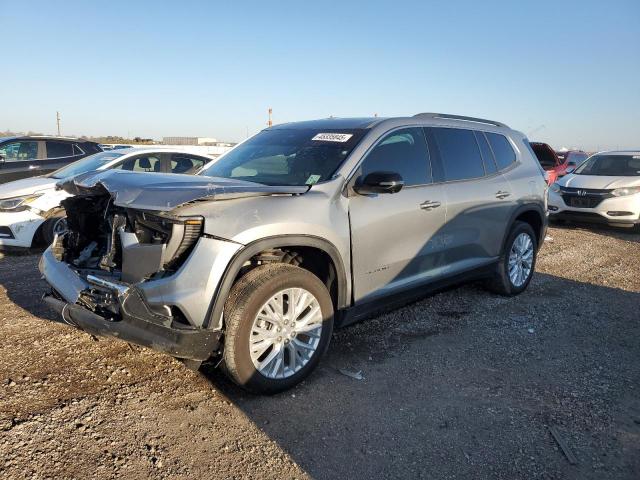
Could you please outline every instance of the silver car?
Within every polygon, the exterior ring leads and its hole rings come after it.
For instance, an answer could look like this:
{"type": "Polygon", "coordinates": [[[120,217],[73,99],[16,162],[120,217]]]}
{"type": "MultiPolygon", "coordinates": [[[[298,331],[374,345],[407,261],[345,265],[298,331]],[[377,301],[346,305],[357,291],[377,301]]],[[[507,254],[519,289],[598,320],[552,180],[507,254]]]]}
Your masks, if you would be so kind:
{"type": "Polygon", "coordinates": [[[346,325],[377,311],[411,301],[447,284],[480,279],[501,295],[516,295],[527,289],[546,227],[546,186],[541,169],[524,135],[496,121],[429,113],[403,118],[328,119],[279,125],[260,132],[204,168],[197,176],[109,171],[84,174],[59,186],[73,195],[64,201],[69,231],[57,237],[41,258],[40,269],[53,290],[44,298],[64,322],[94,335],[115,337],[178,357],[197,368],[202,361],[216,358],[234,382],[254,392],[273,393],[292,387],[313,371],[329,343],[333,328],[346,325]]]}

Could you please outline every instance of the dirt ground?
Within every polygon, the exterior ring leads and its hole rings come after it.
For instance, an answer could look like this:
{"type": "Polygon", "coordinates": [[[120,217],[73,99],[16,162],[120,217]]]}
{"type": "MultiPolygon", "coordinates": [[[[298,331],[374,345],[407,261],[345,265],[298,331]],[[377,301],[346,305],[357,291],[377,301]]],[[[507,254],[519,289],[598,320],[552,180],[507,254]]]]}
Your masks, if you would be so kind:
{"type": "Polygon", "coordinates": [[[45,286],[36,269],[38,256],[0,256],[0,478],[484,478],[640,479],[640,235],[606,229],[552,227],[539,259],[538,271],[528,291],[516,298],[501,298],[473,284],[450,290],[335,333],[329,353],[314,374],[295,390],[273,397],[250,396],[237,389],[211,368],[197,374],[169,357],[116,341],[95,341],[86,334],[43,320],[52,317],[38,299],[45,286]],[[549,430],[553,428],[577,463],[571,463],[549,430]],[[362,372],[362,381],[341,374],[339,368],[362,372]]]}

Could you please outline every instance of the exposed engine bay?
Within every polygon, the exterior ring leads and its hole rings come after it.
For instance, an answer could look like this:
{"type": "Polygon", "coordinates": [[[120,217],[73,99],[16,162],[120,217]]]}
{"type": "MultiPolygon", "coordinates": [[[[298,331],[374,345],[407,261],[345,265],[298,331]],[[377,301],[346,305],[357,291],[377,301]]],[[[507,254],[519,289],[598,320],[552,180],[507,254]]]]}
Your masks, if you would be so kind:
{"type": "Polygon", "coordinates": [[[136,283],[149,278],[168,275],[175,272],[196,242],[201,233],[203,222],[201,217],[179,218],[168,215],[120,207],[113,205],[110,194],[69,197],[62,202],[67,214],[68,231],[54,244],[53,249],[57,258],[79,269],[88,271],[95,270],[101,275],[107,274],[125,283],[136,283]]]}

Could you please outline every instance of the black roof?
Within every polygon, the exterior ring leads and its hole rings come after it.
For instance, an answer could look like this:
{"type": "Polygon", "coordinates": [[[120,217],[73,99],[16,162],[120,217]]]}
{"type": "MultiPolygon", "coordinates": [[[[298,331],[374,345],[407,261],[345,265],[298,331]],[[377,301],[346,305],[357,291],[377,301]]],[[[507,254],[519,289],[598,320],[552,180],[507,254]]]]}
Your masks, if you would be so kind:
{"type": "Polygon", "coordinates": [[[376,117],[365,117],[363,118],[330,118],[315,120],[286,123],[273,126],[272,129],[368,129],[385,119],[376,117]]]}
{"type": "Polygon", "coordinates": [[[9,140],[13,141],[18,140],[48,140],[67,141],[81,143],[86,143],[97,144],[99,143],[90,140],[73,137],[67,137],[51,135],[35,135],[31,136],[27,135],[19,135],[21,136],[4,137],[0,137],[0,142],[4,142],[9,140]]]}

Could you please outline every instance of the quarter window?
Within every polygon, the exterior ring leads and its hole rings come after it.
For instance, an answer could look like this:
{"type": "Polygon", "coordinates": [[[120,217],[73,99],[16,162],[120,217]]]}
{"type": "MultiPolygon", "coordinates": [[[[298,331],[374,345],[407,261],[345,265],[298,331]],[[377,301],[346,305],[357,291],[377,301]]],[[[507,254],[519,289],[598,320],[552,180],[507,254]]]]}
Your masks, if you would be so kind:
{"type": "Polygon", "coordinates": [[[13,142],[0,146],[0,156],[2,156],[6,162],[18,162],[38,159],[38,143],[34,141],[20,141],[18,142],[13,142]]]}
{"type": "Polygon", "coordinates": [[[505,136],[493,133],[486,133],[486,135],[493,151],[498,167],[501,170],[510,166],[516,159],[515,153],[511,145],[505,136]]]}
{"type": "Polygon", "coordinates": [[[383,138],[364,160],[361,169],[361,175],[365,176],[373,172],[384,171],[398,173],[404,181],[405,186],[418,185],[431,183],[431,176],[428,151],[422,128],[407,128],[392,132],[383,138]]]}
{"type": "Polygon", "coordinates": [[[47,154],[47,158],[52,159],[57,158],[68,157],[73,156],[73,144],[69,143],[52,141],[46,141],[47,154]]]}
{"type": "Polygon", "coordinates": [[[484,133],[479,131],[474,131],[475,135],[479,145],[483,160],[486,174],[490,175],[498,171],[495,161],[494,156],[485,137],[484,133]]]}
{"type": "Polygon", "coordinates": [[[473,131],[464,129],[448,128],[431,128],[430,130],[439,152],[445,181],[463,180],[481,177],[485,175],[482,157],[477,143],[473,131]]]}

